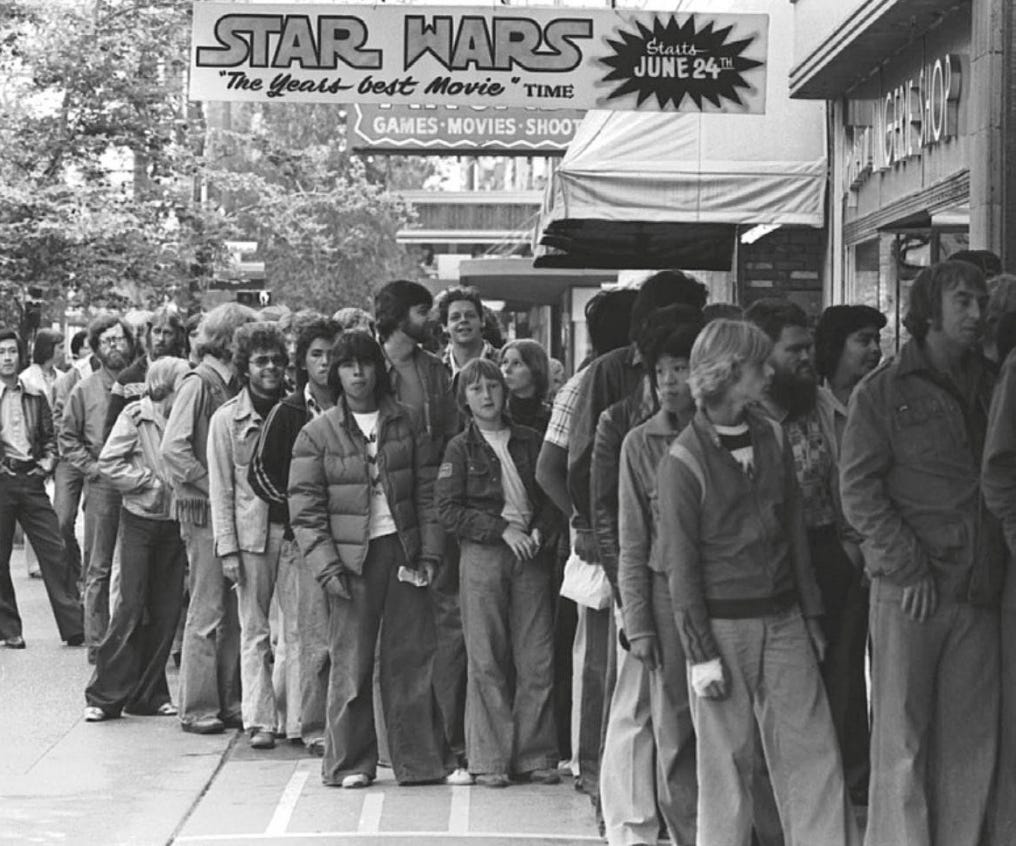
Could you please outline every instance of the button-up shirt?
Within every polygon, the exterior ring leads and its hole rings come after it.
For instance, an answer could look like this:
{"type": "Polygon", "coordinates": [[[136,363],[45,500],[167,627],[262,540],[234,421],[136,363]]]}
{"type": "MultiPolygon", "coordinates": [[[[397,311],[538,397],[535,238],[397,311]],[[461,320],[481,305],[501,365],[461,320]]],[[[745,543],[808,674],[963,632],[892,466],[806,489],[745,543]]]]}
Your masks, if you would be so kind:
{"type": "Polygon", "coordinates": [[[0,381],[0,440],[4,444],[3,456],[20,461],[31,461],[31,443],[28,435],[22,400],[24,391],[20,378],[13,386],[9,387],[0,381]]]}

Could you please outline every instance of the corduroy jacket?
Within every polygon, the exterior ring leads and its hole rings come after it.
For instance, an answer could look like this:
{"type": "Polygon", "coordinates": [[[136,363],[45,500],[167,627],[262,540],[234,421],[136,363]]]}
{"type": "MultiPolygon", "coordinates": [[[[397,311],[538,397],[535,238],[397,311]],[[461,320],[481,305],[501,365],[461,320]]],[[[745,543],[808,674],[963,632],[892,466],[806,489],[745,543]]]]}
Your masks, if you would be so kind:
{"type": "Polygon", "coordinates": [[[783,606],[791,595],[807,618],[822,615],[822,605],[810,558],[801,499],[791,448],[777,423],[752,410],[746,415],[754,452],[754,472],[749,476],[721,442],[715,429],[702,410],[675,440],[659,465],[657,483],[659,510],[659,558],[666,573],[677,626],[689,661],[698,664],[720,656],[710,626],[711,617],[762,616],[751,609],[783,606]]]}
{"type": "MultiPolygon", "coordinates": [[[[294,444],[288,489],[291,526],[303,557],[321,584],[344,572],[361,574],[369,544],[370,503],[371,491],[367,444],[341,395],[338,404],[304,426],[294,444]]],[[[415,567],[424,559],[438,565],[443,555],[443,534],[433,507],[433,489],[436,466],[426,430],[411,409],[386,396],[380,401],[377,429],[377,466],[407,562],[415,567]]]]}

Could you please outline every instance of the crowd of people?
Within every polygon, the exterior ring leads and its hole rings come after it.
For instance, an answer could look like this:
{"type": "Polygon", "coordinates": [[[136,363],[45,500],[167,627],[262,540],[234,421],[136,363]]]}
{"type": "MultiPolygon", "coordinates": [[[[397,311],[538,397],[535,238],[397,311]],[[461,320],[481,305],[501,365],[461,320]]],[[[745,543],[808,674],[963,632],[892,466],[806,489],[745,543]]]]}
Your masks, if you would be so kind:
{"type": "Polygon", "coordinates": [[[790,299],[761,298],[747,308],[707,302],[706,286],[680,271],[660,271],[636,289],[601,290],[585,309],[591,351],[571,376],[533,339],[502,340],[475,289],[455,286],[434,298],[425,286],[400,279],[379,288],[373,315],[353,307],[325,313],[224,304],[189,319],[168,307],[134,318],[103,314],[70,341],[73,363],[63,371],[65,338],[53,329],[36,332],[30,361],[18,332],[0,328],[0,640],[11,650],[26,647],[9,569],[17,522],[44,583],[62,641],[85,650],[94,670],[84,694],[89,723],[133,715],[176,717],[186,733],[243,729],[255,750],[287,740],[320,757],[326,785],[366,788],[387,765],[399,784],[556,784],[566,775],[590,796],[601,832],[612,846],[651,844],[663,835],[679,846],[859,844],[856,807],[867,804],[867,846],[1013,844],[1016,834],[1016,581],[1006,574],[1016,543],[1016,300],[1016,278],[968,252],[922,270],[912,284],[901,349],[882,360],[883,313],[867,305],[831,305],[814,322],[790,299]],[[179,690],[169,690],[169,662],[179,666],[179,690]],[[83,507],[83,546],[74,526],[83,507]]]}

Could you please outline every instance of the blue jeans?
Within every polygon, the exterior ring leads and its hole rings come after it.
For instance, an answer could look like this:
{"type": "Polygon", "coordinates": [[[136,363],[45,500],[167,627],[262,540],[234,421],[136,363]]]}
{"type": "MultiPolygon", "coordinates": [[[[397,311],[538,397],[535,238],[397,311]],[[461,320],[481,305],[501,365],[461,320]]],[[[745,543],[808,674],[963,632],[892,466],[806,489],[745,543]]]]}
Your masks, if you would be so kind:
{"type": "Polygon", "coordinates": [[[85,494],[85,526],[86,548],[90,548],[87,565],[84,575],[84,589],[83,594],[86,642],[89,647],[97,647],[105,636],[110,616],[110,579],[120,517],[121,495],[117,490],[104,481],[94,480],[87,483],[85,494]]]}
{"type": "Polygon", "coordinates": [[[488,545],[462,540],[460,567],[462,612],[468,663],[466,714],[466,750],[470,771],[479,774],[527,773],[537,769],[556,768],[558,751],[554,717],[553,624],[551,593],[551,565],[546,554],[525,562],[517,560],[506,544],[488,545]]]}
{"type": "Polygon", "coordinates": [[[65,569],[68,588],[80,596],[84,588],[82,574],[83,562],[87,562],[88,555],[90,551],[86,543],[83,559],[81,549],[78,543],[75,530],[84,484],[84,476],[77,468],[63,460],[59,460],[54,471],[54,490],[53,505],[57,518],[65,549],[65,569]]]}

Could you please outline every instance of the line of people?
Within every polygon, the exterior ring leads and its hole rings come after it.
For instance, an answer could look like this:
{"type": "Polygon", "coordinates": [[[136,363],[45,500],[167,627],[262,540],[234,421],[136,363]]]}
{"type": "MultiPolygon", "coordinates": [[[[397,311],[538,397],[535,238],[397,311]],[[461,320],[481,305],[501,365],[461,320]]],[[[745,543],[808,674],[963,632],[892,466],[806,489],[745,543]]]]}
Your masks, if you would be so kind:
{"type": "Polygon", "coordinates": [[[178,716],[184,732],[211,733],[242,727],[257,750],[286,738],[321,756],[324,783],[349,788],[369,786],[384,761],[401,784],[554,784],[569,769],[592,799],[605,839],[621,846],[655,843],[661,832],[679,844],[860,843],[854,806],[869,804],[866,844],[1012,842],[1016,742],[1006,724],[1014,709],[1007,557],[1016,546],[1016,425],[1010,277],[992,280],[969,261],[948,261],[925,269],[914,281],[900,354],[880,364],[884,315],[868,306],[830,306],[815,325],[789,300],[707,305],[706,287],[687,274],[664,270],[633,290],[600,291],[585,310],[592,353],[567,382],[537,342],[521,339],[497,345],[484,336],[484,307],[475,289],[452,288],[435,300],[424,286],[400,279],[379,289],[373,314],[345,308],[333,316],[223,304],[189,322],[163,309],[136,327],[116,316],[99,317],[88,327],[89,363],[49,382],[20,369],[26,354],[16,332],[0,330],[0,636],[10,648],[25,646],[8,568],[15,520],[33,545],[63,640],[88,647],[95,671],[85,693],[85,720],[100,722],[129,714],[178,716]],[[171,655],[179,660],[180,686],[174,701],[165,676],[171,655]],[[84,550],[78,550],[74,524],[84,491],[84,550]],[[448,339],[441,355],[432,330],[435,312],[448,339]],[[43,485],[55,477],[53,505],[43,485]]]}

